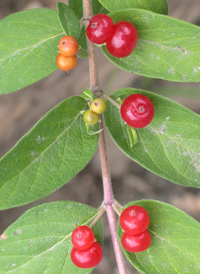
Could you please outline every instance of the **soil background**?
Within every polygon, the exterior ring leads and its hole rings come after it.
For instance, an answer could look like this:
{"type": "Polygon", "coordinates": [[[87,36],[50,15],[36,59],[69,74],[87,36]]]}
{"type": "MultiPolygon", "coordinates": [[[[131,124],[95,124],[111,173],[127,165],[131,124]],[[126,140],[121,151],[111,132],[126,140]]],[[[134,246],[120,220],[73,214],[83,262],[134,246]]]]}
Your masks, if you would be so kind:
{"type": "MultiPolygon", "coordinates": [[[[79,59],[77,67],[68,74],[58,70],[48,77],[22,90],[6,95],[1,95],[0,100],[0,156],[2,156],[47,112],[61,101],[70,96],[76,95],[80,95],[83,89],[89,87],[88,68],[88,61],[79,59]]],[[[106,132],[107,145],[110,167],[115,197],[122,205],[134,200],[143,199],[153,199],[163,201],[176,206],[200,221],[200,189],[186,188],[172,183],[153,174],[137,164],[124,155],[115,145],[106,132]]],[[[181,103],[196,112],[200,114],[200,96],[198,92],[200,88],[200,84],[191,83],[189,84],[173,83],[161,80],[149,79],[126,72],[117,68],[106,59],[99,49],[97,48],[100,79],[101,85],[108,94],[121,87],[133,87],[144,88],[151,91],[155,91],[163,95],[181,103]]],[[[28,209],[41,203],[62,200],[72,200],[81,202],[97,208],[101,204],[102,198],[102,186],[99,156],[98,149],[91,162],[68,184],[44,199],[35,202],[21,207],[5,210],[0,212],[0,234],[12,223],[28,209]]],[[[169,16],[170,16],[200,25],[200,0],[167,0],[169,7],[169,16]]],[[[56,9],[56,0],[40,0],[36,1],[24,0],[0,0],[0,20],[12,13],[26,9],[44,7],[56,9]]],[[[105,273],[114,274],[118,273],[114,255],[108,226],[106,216],[103,216],[102,220],[104,227],[104,257],[102,261],[93,272],[95,274],[105,273]]],[[[129,273],[135,274],[140,272],[136,270],[127,262],[129,273]]],[[[67,4],[67,0],[62,2],[67,4]]]]}

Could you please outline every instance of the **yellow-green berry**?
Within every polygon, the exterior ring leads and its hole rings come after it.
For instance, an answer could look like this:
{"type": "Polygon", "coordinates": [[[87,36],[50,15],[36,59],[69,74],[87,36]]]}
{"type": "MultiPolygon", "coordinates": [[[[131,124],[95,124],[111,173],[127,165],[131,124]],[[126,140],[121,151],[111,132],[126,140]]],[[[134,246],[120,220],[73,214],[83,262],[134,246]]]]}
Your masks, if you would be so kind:
{"type": "Polygon", "coordinates": [[[98,98],[94,99],[91,103],[90,108],[94,113],[98,114],[102,114],[106,109],[106,102],[101,98],[98,98]]]}
{"type": "Polygon", "coordinates": [[[99,119],[98,115],[92,111],[90,110],[88,110],[84,113],[83,118],[85,122],[86,123],[90,125],[93,125],[97,123],[99,119]]]}

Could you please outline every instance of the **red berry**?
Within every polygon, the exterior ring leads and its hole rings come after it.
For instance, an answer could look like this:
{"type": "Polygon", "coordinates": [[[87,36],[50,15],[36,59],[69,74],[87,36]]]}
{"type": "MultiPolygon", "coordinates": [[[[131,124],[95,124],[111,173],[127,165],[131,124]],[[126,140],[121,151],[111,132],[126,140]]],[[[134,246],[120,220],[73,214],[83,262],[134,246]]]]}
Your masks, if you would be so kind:
{"type": "Polygon", "coordinates": [[[91,247],[85,250],[77,250],[74,246],[71,252],[71,259],[72,261],[77,267],[82,268],[90,268],[94,267],[100,263],[102,259],[103,255],[102,247],[101,246],[98,242],[94,242],[91,247]]]}
{"type": "Polygon", "coordinates": [[[138,33],[136,28],[132,23],[125,21],[120,21],[115,24],[113,33],[111,37],[106,43],[106,47],[109,53],[114,56],[117,57],[125,57],[130,55],[133,51],[137,41],[138,37],[138,33]]]}
{"type": "Polygon", "coordinates": [[[79,48],[79,46],[77,40],[72,36],[68,36],[70,35],[66,36],[65,36],[60,39],[59,44],[59,52],[63,55],[69,57],[74,56],[77,52],[79,48]]]}
{"type": "Polygon", "coordinates": [[[133,205],[125,209],[121,214],[119,220],[121,228],[126,232],[130,234],[135,235],[140,234],[146,230],[149,225],[150,221],[150,219],[147,211],[142,207],[137,205],[133,205]]]}
{"type": "Polygon", "coordinates": [[[71,240],[74,247],[79,250],[83,250],[87,249],[94,243],[95,239],[94,233],[93,233],[92,229],[87,226],[80,226],[75,229],[74,230],[71,237],[71,240]]]}
{"type": "Polygon", "coordinates": [[[56,63],[58,67],[58,68],[64,71],[68,71],[74,68],[77,64],[77,60],[75,56],[68,57],[63,55],[59,53],[56,58],[56,63]]]}
{"type": "Polygon", "coordinates": [[[103,14],[97,14],[92,17],[86,30],[86,34],[89,40],[97,44],[102,44],[106,42],[111,36],[113,31],[113,22],[111,18],[107,15],[103,14]]]}
{"type": "Polygon", "coordinates": [[[121,115],[124,121],[130,126],[136,128],[141,128],[147,126],[152,120],[154,116],[154,108],[153,104],[148,97],[145,96],[141,94],[132,94],[125,99],[121,106],[121,115]]]}
{"type": "Polygon", "coordinates": [[[125,232],[122,236],[121,241],[123,248],[129,252],[140,252],[145,250],[148,249],[151,243],[151,238],[150,234],[146,229],[143,233],[136,235],[132,235],[125,232]]]}

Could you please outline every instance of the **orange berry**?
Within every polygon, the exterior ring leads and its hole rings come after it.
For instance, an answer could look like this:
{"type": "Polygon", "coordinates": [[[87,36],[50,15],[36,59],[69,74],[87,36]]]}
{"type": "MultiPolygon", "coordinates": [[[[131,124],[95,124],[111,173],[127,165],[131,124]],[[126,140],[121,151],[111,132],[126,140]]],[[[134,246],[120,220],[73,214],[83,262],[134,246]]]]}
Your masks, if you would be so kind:
{"type": "Polygon", "coordinates": [[[56,63],[59,69],[63,70],[64,71],[68,71],[74,68],[77,64],[77,60],[75,56],[68,57],[64,56],[63,55],[59,53],[56,58],[56,63]]]}
{"type": "Polygon", "coordinates": [[[75,55],[77,52],[79,48],[79,46],[77,40],[72,36],[65,36],[61,38],[59,44],[59,51],[62,55],[70,57],[75,55]]]}

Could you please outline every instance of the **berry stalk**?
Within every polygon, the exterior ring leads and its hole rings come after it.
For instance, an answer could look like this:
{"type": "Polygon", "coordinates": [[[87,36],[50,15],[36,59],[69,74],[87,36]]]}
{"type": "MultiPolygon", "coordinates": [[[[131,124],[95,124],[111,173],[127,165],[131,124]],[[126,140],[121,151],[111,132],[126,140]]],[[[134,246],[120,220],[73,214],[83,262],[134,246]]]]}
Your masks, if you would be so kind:
{"type": "Polygon", "coordinates": [[[102,93],[104,94],[102,94],[104,98],[108,100],[119,109],[121,108],[121,105],[114,100],[108,95],[104,92],[102,93]]]}
{"type": "Polygon", "coordinates": [[[92,228],[101,217],[104,213],[105,211],[105,207],[103,202],[102,205],[99,207],[97,216],[96,217],[90,225],[89,227],[92,228]]]}
{"type": "MultiPolygon", "coordinates": [[[[112,206],[114,202],[114,198],[111,184],[109,168],[108,169],[107,153],[106,148],[105,137],[103,127],[103,118],[101,114],[100,117],[101,121],[99,124],[100,129],[99,138],[99,144],[100,156],[102,172],[103,181],[104,195],[104,202],[106,209],[109,224],[116,258],[117,264],[118,264],[119,274],[128,274],[125,266],[124,258],[119,241],[117,237],[117,225],[115,212],[112,206]]],[[[89,60],[90,76],[90,88],[94,93],[100,91],[99,84],[98,72],[96,56],[95,47],[93,43],[87,39],[88,47],[89,60]]],[[[91,0],[83,0],[83,7],[85,27],[87,28],[89,20],[92,15],[92,11],[91,0]]]]}

